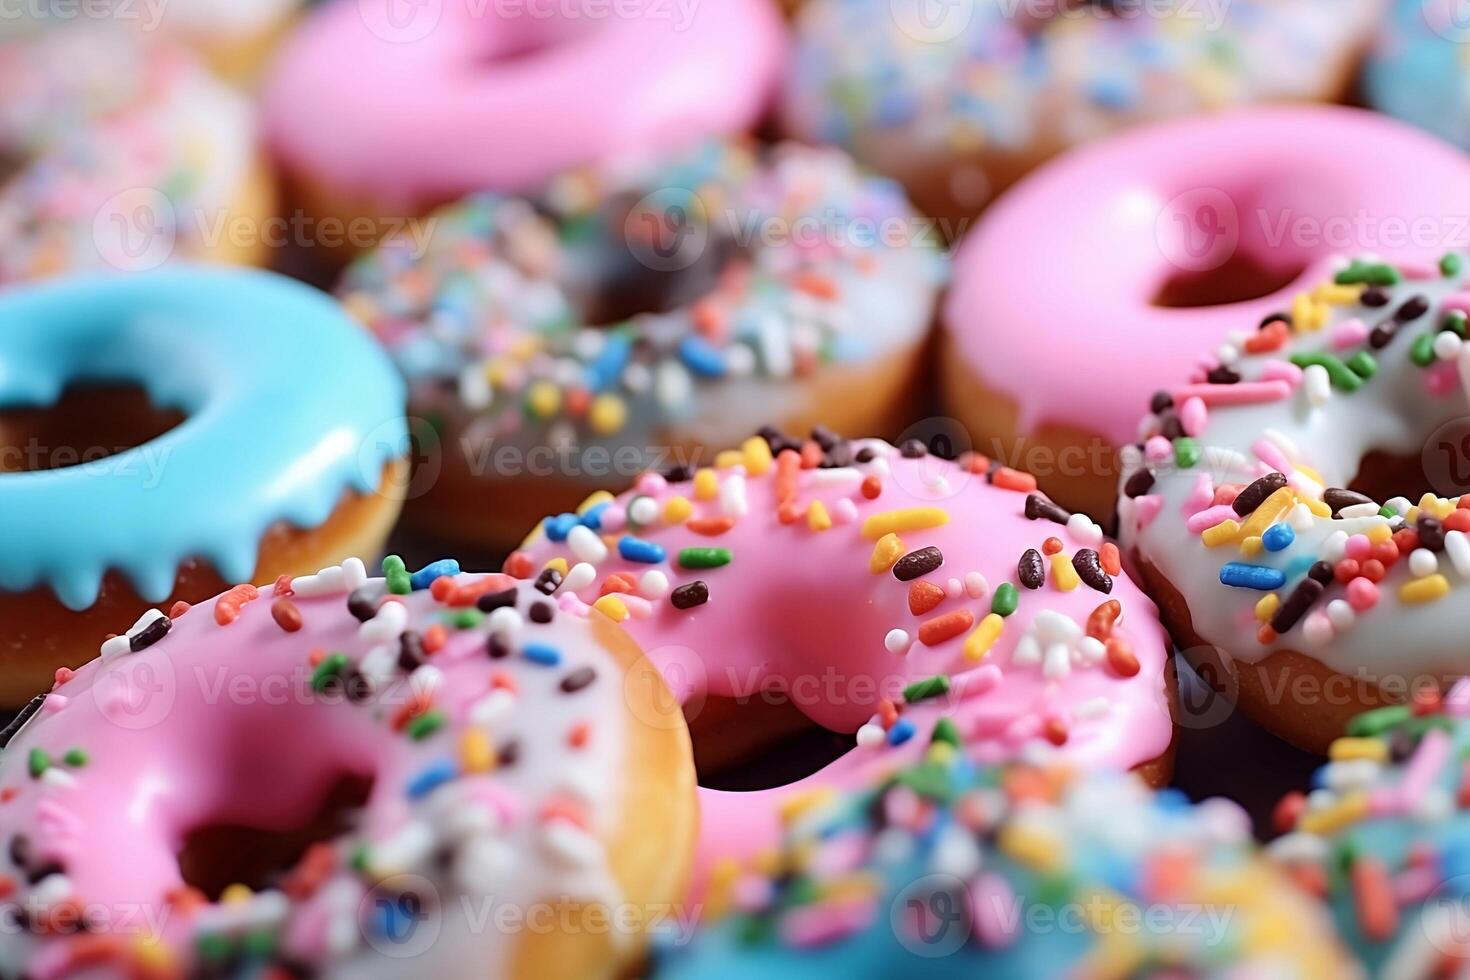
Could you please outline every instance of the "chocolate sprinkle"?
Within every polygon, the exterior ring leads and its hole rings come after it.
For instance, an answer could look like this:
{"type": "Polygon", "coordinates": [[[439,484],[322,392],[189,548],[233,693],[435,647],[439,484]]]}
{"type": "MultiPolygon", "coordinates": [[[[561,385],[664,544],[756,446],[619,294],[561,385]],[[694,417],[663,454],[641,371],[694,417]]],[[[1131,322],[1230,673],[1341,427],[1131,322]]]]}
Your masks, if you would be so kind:
{"type": "Polygon", "coordinates": [[[1040,494],[1032,493],[1027,496],[1025,503],[1025,515],[1027,519],[1032,520],[1045,519],[1064,526],[1072,516],[1068,511],[1040,494]]]}
{"type": "Polygon", "coordinates": [[[913,459],[922,458],[928,455],[929,450],[925,443],[921,440],[917,439],[910,439],[904,441],[899,448],[901,454],[904,458],[913,459]]]}
{"type": "Polygon", "coordinates": [[[1150,409],[1153,414],[1158,415],[1173,407],[1174,401],[1171,395],[1166,391],[1161,390],[1154,393],[1150,401],[1150,409]]]}
{"type": "Polygon", "coordinates": [[[701,580],[697,580],[674,589],[670,596],[670,601],[675,608],[683,610],[693,608],[705,604],[709,598],[709,590],[707,584],[701,580]]]}
{"type": "Polygon", "coordinates": [[[1359,302],[1366,307],[1375,308],[1386,306],[1390,299],[1389,293],[1380,286],[1370,286],[1361,293],[1359,302]]]}
{"type": "Polygon", "coordinates": [[[1279,472],[1273,472],[1259,478],[1242,490],[1233,503],[1234,512],[1241,516],[1246,516],[1254,512],[1272,495],[1287,485],[1287,477],[1279,472]]]}
{"type": "Polygon", "coordinates": [[[424,663],[426,657],[422,642],[422,637],[417,631],[407,630],[400,637],[400,651],[398,662],[400,669],[405,673],[411,673],[424,663]]]}
{"type": "Polygon", "coordinates": [[[532,622],[539,624],[551,623],[555,616],[555,611],[551,603],[543,601],[535,601],[529,608],[529,617],[532,622]]]}
{"type": "Polygon", "coordinates": [[[595,669],[590,666],[584,666],[573,671],[563,678],[560,684],[561,692],[569,694],[576,693],[592,684],[595,680],[597,675],[595,669]]]}
{"type": "Polygon", "coordinates": [[[943,554],[937,547],[929,546],[904,555],[893,565],[893,575],[900,581],[911,581],[938,569],[944,562],[943,554]]]}
{"type": "Polygon", "coordinates": [[[1103,569],[1098,552],[1092,549],[1083,548],[1078,550],[1073,558],[1072,563],[1082,581],[1094,590],[1107,594],[1111,593],[1114,583],[1112,577],[1103,569]]]}
{"type": "Polygon", "coordinates": [[[1134,472],[1124,484],[1124,494],[1129,498],[1135,498],[1145,495],[1152,489],[1156,482],[1155,474],[1145,467],[1134,472]]]}
{"type": "Polygon", "coordinates": [[[480,611],[488,613],[500,608],[514,608],[517,602],[518,594],[516,588],[513,587],[505,590],[483,594],[476,599],[476,606],[480,611]]]}
{"type": "Polygon", "coordinates": [[[366,622],[371,620],[377,615],[377,596],[374,590],[368,586],[361,586],[350,594],[347,601],[347,607],[350,614],[360,622],[366,622]]]}
{"type": "Polygon", "coordinates": [[[534,587],[540,592],[546,595],[553,595],[564,580],[560,570],[549,567],[544,569],[536,579],[534,587]]]}
{"type": "Polygon", "coordinates": [[[1042,555],[1035,549],[1028,549],[1021,557],[1018,563],[1018,576],[1021,584],[1028,589],[1035,590],[1041,588],[1045,580],[1045,570],[1042,555]]]}
{"type": "Polygon", "coordinates": [[[0,749],[6,748],[13,739],[30,719],[39,711],[46,699],[47,694],[39,694],[32,698],[10,722],[0,732],[0,749]]]}
{"type": "Polygon", "coordinates": [[[1324,491],[1323,500],[1330,509],[1334,517],[1338,515],[1340,511],[1348,507],[1373,502],[1370,497],[1354,491],[1338,488],[1329,488],[1324,491]]]}
{"type": "Polygon", "coordinates": [[[1445,545],[1445,532],[1441,522],[1429,514],[1421,513],[1416,525],[1421,546],[1433,552],[1439,552],[1443,550],[1445,545]]]}
{"type": "Polygon", "coordinates": [[[1206,379],[1210,384],[1223,385],[1230,385],[1239,383],[1242,379],[1240,373],[1227,365],[1220,365],[1210,370],[1206,375],[1206,379]]]}
{"type": "Polygon", "coordinates": [[[1326,587],[1314,578],[1310,577],[1303,580],[1277,610],[1270,622],[1271,627],[1279,634],[1285,634],[1298,624],[1308,611],[1322,597],[1326,587]]]}
{"type": "Polygon", "coordinates": [[[496,660],[504,659],[512,653],[511,649],[502,636],[497,633],[492,633],[489,638],[487,644],[487,653],[490,658],[496,660]]]}
{"type": "Polygon", "coordinates": [[[145,650],[163,639],[171,629],[173,621],[166,616],[160,616],[130,638],[129,645],[131,652],[135,653],[145,650]]]}

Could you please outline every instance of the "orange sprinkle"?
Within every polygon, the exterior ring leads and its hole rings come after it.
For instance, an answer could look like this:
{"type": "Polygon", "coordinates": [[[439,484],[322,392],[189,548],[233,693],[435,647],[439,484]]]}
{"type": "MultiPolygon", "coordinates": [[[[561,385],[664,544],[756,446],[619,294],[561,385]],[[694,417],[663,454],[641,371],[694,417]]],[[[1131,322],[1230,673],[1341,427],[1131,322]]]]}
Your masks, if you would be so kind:
{"type": "Polygon", "coordinates": [[[1140,664],[1129,642],[1123,636],[1113,635],[1106,642],[1106,658],[1109,665],[1120,677],[1131,677],[1137,675],[1140,669],[1140,664]]]}
{"type": "Polygon", "coordinates": [[[432,705],[432,699],[430,695],[423,693],[416,694],[395,713],[391,721],[391,727],[396,731],[402,731],[412,720],[428,711],[432,705]]]}
{"type": "Polygon", "coordinates": [[[505,590],[514,587],[515,579],[504,573],[488,575],[472,583],[458,585],[451,577],[445,576],[434,579],[430,586],[431,595],[442,604],[458,608],[472,606],[481,595],[505,590]]]}
{"type": "Polygon", "coordinates": [[[882,726],[886,729],[891,728],[898,718],[898,712],[896,706],[893,701],[885,698],[880,701],[878,707],[878,715],[882,726]]]}
{"type": "Polygon", "coordinates": [[[274,593],[275,597],[291,597],[295,594],[292,586],[293,578],[287,574],[281,574],[277,579],[274,585],[274,593]]]}
{"type": "Polygon", "coordinates": [[[271,613],[274,621],[284,632],[293,633],[299,631],[303,625],[303,618],[296,604],[286,597],[279,597],[274,600],[271,607],[271,613]]]}
{"type": "Polygon", "coordinates": [[[1417,529],[1410,527],[1405,527],[1393,533],[1392,539],[1398,548],[1400,555],[1412,554],[1419,546],[1420,541],[1417,529]]]}
{"type": "Polygon", "coordinates": [[[1278,636],[1277,632],[1271,627],[1269,623],[1263,623],[1257,631],[1257,639],[1259,644],[1263,646],[1267,646],[1275,642],[1278,636]]]}
{"type": "Polygon", "coordinates": [[[9,803],[19,796],[19,790],[14,787],[7,787],[2,791],[0,791],[0,803],[9,803]]]}
{"type": "Polygon", "coordinates": [[[540,809],[538,816],[544,822],[560,819],[586,830],[589,826],[587,817],[583,809],[573,801],[565,799],[557,799],[549,802],[540,809]]]}
{"type": "Polygon", "coordinates": [[[711,518],[690,519],[685,525],[691,532],[704,536],[713,537],[723,535],[733,528],[735,524],[735,519],[728,517],[715,517],[711,518]]]}
{"type": "Polygon", "coordinates": [[[881,495],[883,488],[882,480],[875,474],[870,474],[863,479],[860,489],[864,498],[870,500],[876,499],[881,495]]]}
{"type": "Polygon", "coordinates": [[[169,616],[169,620],[176,620],[181,618],[192,608],[191,604],[180,599],[174,603],[170,609],[169,616]]]}
{"type": "Polygon", "coordinates": [[[939,605],[946,597],[945,590],[932,583],[921,579],[911,583],[909,590],[908,603],[911,614],[915,616],[923,615],[931,611],[939,605]]]}
{"type": "Polygon", "coordinates": [[[801,466],[801,456],[792,449],[783,449],[777,457],[776,466],[775,488],[777,501],[783,503],[794,499],[797,491],[797,479],[801,466]]]}
{"type": "Polygon", "coordinates": [[[75,676],[75,670],[65,667],[57,668],[53,676],[55,687],[60,687],[66,684],[75,676]]]}
{"type": "Polygon", "coordinates": [[[803,469],[815,469],[819,467],[825,454],[821,446],[813,440],[809,440],[801,447],[801,461],[803,469]]]}
{"type": "Polygon", "coordinates": [[[584,747],[588,742],[590,735],[590,728],[588,724],[584,722],[573,726],[568,735],[568,743],[571,747],[580,749],[584,747]]]}
{"type": "Polygon", "coordinates": [[[443,649],[447,642],[448,635],[445,626],[441,624],[434,624],[424,631],[421,639],[422,647],[426,655],[432,655],[443,649]]]}
{"type": "Polygon", "coordinates": [[[1044,801],[1052,799],[1053,795],[1049,784],[1044,774],[1035,768],[1020,766],[1015,766],[1002,777],[1006,795],[1015,801],[1044,801]]]}
{"type": "Polygon", "coordinates": [[[778,507],[778,519],[780,523],[789,525],[799,522],[803,516],[803,511],[794,500],[787,500],[780,503],[778,507]]]}
{"type": "Polygon", "coordinates": [[[1070,732],[1066,722],[1060,718],[1053,717],[1047,720],[1043,727],[1043,736],[1054,745],[1061,746],[1068,741],[1070,732]]]}
{"type": "Polygon", "coordinates": [[[1063,543],[1059,538],[1053,537],[1048,537],[1043,543],[1043,553],[1048,556],[1057,554],[1061,552],[1063,548],[1063,543]]]}
{"type": "Polygon", "coordinates": [[[534,561],[530,555],[522,551],[515,551],[507,558],[503,566],[503,571],[514,578],[519,579],[528,579],[535,573],[536,566],[534,561]]]}
{"type": "Polygon", "coordinates": [[[491,676],[490,684],[491,690],[506,690],[514,693],[518,691],[518,686],[513,676],[503,672],[497,672],[491,676]]]}
{"type": "Polygon", "coordinates": [[[1278,834],[1286,834],[1295,829],[1301,816],[1305,811],[1307,803],[1305,794],[1299,791],[1292,791],[1282,798],[1272,810],[1272,824],[1278,834]]]}
{"type": "Polygon", "coordinates": [[[245,604],[258,598],[260,593],[254,585],[241,584],[235,586],[219,597],[215,604],[215,619],[218,625],[227,626],[233,623],[239,616],[242,608],[245,604]]]}
{"type": "Polygon", "coordinates": [[[586,388],[573,388],[566,391],[564,398],[564,406],[568,415],[574,418],[585,416],[591,402],[591,394],[586,388]]]}
{"type": "Polygon", "coordinates": [[[1163,849],[1150,859],[1144,872],[1147,883],[1145,893],[1151,896],[1151,901],[1174,902],[1186,897],[1197,868],[1197,860],[1189,851],[1181,849],[1163,849]]]}
{"type": "Polygon", "coordinates": [[[1037,491],[1037,483],[1035,477],[1027,473],[1007,467],[1001,467],[996,471],[993,483],[999,488],[1019,492],[1030,493],[1037,491]]]}
{"type": "Polygon", "coordinates": [[[635,592],[637,587],[637,581],[630,573],[620,572],[608,576],[603,582],[600,588],[599,596],[604,596],[610,594],[631,594],[635,592]]]}
{"type": "Polygon", "coordinates": [[[1089,616],[1086,626],[1087,635],[1101,641],[1106,641],[1112,633],[1115,624],[1122,614],[1121,604],[1118,600],[1112,599],[1104,602],[1097,606],[1089,616]]]}
{"type": "Polygon", "coordinates": [[[1449,513],[1442,522],[1443,528],[1447,531],[1457,530],[1463,532],[1470,532],[1470,509],[1466,509],[1466,501],[1470,500],[1470,496],[1461,498],[1459,508],[1449,513]]]}
{"type": "Polygon", "coordinates": [[[988,473],[992,465],[992,461],[987,457],[979,453],[967,452],[959,460],[960,465],[968,472],[972,474],[981,475],[988,473]]]}
{"type": "Polygon", "coordinates": [[[321,648],[315,648],[310,651],[308,655],[308,664],[313,667],[319,666],[326,656],[326,651],[321,648]]]}
{"type": "Polygon", "coordinates": [[[1285,322],[1278,320],[1256,332],[1246,339],[1243,348],[1246,353],[1257,354],[1275,351],[1281,348],[1289,337],[1289,330],[1285,322]]]}
{"type": "Polygon", "coordinates": [[[1100,549],[1100,562],[1104,570],[1110,575],[1117,576],[1122,573],[1121,555],[1117,545],[1111,542],[1105,542],[1100,549]]]}
{"type": "Polygon", "coordinates": [[[1363,935],[1372,942],[1385,942],[1396,934],[1398,927],[1398,909],[1393,887],[1387,868],[1380,858],[1363,853],[1354,861],[1350,871],[1357,919],[1363,935]]]}
{"type": "Polygon", "coordinates": [[[974,623],[974,614],[968,610],[960,610],[925,621],[920,626],[918,632],[919,641],[928,646],[933,646],[958,636],[971,628],[974,623]]]}
{"type": "Polygon", "coordinates": [[[794,278],[792,287],[822,299],[832,300],[837,298],[839,294],[838,286],[832,278],[811,273],[803,273],[794,278]]]}

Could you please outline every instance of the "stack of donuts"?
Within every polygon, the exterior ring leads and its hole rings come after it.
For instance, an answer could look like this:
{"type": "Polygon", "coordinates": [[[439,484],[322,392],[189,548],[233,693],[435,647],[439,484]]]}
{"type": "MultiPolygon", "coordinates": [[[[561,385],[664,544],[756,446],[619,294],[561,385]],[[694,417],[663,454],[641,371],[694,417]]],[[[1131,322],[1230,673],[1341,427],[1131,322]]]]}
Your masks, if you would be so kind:
{"type": "Polygon", "coordinates": [[[0,19],[0,515],[0,978],[731,977],[1435,978],[1469,973],[1470,747],[1470,169],[1464,17],[1435,0],[986,0],[934,5],[921,0],[586,0],[39,3],[0,19]]]}

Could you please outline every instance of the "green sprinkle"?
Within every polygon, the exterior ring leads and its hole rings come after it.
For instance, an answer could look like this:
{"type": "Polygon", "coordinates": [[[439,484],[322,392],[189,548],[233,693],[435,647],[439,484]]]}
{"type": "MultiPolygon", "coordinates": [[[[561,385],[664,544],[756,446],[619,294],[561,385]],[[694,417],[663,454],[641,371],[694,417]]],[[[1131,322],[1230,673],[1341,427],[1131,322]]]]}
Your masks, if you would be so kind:
{"type": "Polygon", "coordinates": [[[941,762],[926,762],[915,766],[899,775],[896,780],[897,784],[905,787],[921,796],[943,802],[948,800],[952,795],[953,789],[949,767],[941,762]]]}
{"type": "Polygon", "coordinates": [[[1189,437],[1180,437],[1175,439],[1173,444],[1176,465],[1182,469],[1193,468],[1199,461],[1201,456],[1199,447],[1196,441],[1189,437]]]}
{"type": "Polygon", "coordinates": [[[430,736],[442,728],[445,722],[445,716],[439,710],[431,710],[413,719],[407,727],[406,732],[413,741],[421,741],[430,736]]]}
{"type": "Polygon", "coordinates": [[[477,609],[467,608],[453,611],[445,617],[447,624],[456,629],[461,630],[473,629],[483,624],[486,618],[484,613],[477,609]]]}
{"type": "Polygon", "coordinates": [[[950,679],[944,675],[936,675],[929,678],[912,683],[903,689],[903,698],[907,703],[912,704],[942,696],[948,693],[950,689],[950,679]]]}
{"type": "Polygon", "coordinates": [[[679,552],[678,561],[681,567],[692,569],[709,569],[728,565],[732,560],[732,554],[728,549],[709,547],[692,547],[683,549],[679,552]]]}
{"type": "Polygon", "coordinates": [[[365,844],[358,844],[352,851],[349,859],[349,863],[353,870],[360,873],[367,871],[369,860],[369,847],[365,844]]]}
{"type": "Polygon", "coordinates": [[[1458,275],[1462,271],[1463,265],[1462,259],[1458,254],[1452,253],[1447,253],[1441,258],[1439,266],[1441,273],[1446,277],[1452,277],[1458,275]]]}
{"type": "Polygon", "coordinates": [[[1398,271],[1392,266],[1382,263],[1366,263],[1354,260],[1349,267],[1336,274],[1334,280],[1337,285],[1363,284],[1381,286],[1395,285],[1401,280],[1398,271]]]}
{"type": "Polygon", "coordinates": [[[311,686],[314,693],[323,693],[330,685],[346,668],[348,664],[348,659],[346,655],[341,653],[332,653],[323,659],[312,673],[311,686]]]}
{"type": "Polygon", "coordinates": [[[992,603],[992,612],[1003,617],[1007,617],[1015,612],[1018,606],[1019,598],[1019,592],[1012,583],[1005,582],[996,587],[992,603]]]}
{"type": "Polygon", "coordinates": [[[196,950],[199,957],[204,960],[212,962],[224,960],[231,956],[234,951],[234,945],[230,937],[222,933],[201,933],[196,940],[196,950]]]}
{"type": "Polygon", "coordinates": [[[86,766],[89,760],[88,756],[81,748],[73,748],[64,755],[63,760],[66,765],[72,768],[80,768],[86,766]]]}
{"type": "Polygon", "coordinates": [[[1362,388],[1363,379],[1353,372],[1336,356],[1326,353],[1299,353],[1291,356],[1290,361],[1298,367],[1322,366],[1326,371],[1334,387],[1350,393],[1362,388]]]}
{"type": "Polygon", "coordinates": [[[952,719],[947,716],[943,716],[936,723],[933,730],[931,742],[958,747],[960,743],[960,738],[958,730],[952,719]]]}
{"type": "Polygon", "coordinates": [[[1350,721],[1347,728],[1347,735],[1359,738],[1376,737],[1412,718],[1412,705],[1390,705],[1359,714],[1350,721]]]}
{"type": "Polygon", "coordinates": [[[1410,357],[1414,364],[1422,368],[1427,368],[1435,362],[1436,356],[1433,349],[1434,345],[1435,335],[1431,333],[1423,333],[1415,338],[1410,350],[1410,357]]]}
{"type": "Polygon", "coordinates": [[[1392,508],[1385,504],[1380,509],[1378,513],[1381,517],[1391,519],[1397,515],[1397,512],[1392,508]]]}
{"type": "Polygon", "coordinates": [[[278,946],[276,934],[270,931],[254,931],[246,935],[241,942],[242,951],[247,959],[261,959],[269,957],[274,954],[278,946]]]}
{"type": "Polygon", "coordinates": [[[397,555],[389,555],[383,559],[382,568],[391,594],[406,595],[412,592],[411,578],[401,557],[397,555]]]}
{"type": "Polygon", "coordinates": [[[32,748],[28,756],[28,768],[30,776],[34,779],[40,778],[51,766],[50,758],[44,750],[39,748],[32,748]]]}
{"type": "Polygon", "coordinates": [[[1376,359],[1366,351],[1357,351],[1346,363],[1348,368],[1355,374],[1364,380],[1371,379],[1377,373],[1378,365],[1376,359]]]}
{"type": "Polygon", "coordinates": [[[1440,329],[1453,331],[1463,338],[1467,335],[1467,329],[1470,329],[1470,319],[1462,310],[1451,310],[1444,317],[1440,329]]]}

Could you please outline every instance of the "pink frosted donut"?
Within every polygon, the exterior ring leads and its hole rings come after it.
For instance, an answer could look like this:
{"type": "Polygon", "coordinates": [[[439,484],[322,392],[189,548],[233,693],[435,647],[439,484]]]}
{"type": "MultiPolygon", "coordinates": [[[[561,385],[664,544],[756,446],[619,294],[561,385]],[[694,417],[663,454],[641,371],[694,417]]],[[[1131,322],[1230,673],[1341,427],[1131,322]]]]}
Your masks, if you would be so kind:
{"type": "Polygon", "coordinates": [[[618,2],[534,0],[488,3],[460,0],[415,5],[407,17],[393,0],[337,0],[313,16],[284,47],[265,88],[266,123],[273,148],[312,194],[361,207],[423,209],[476,191],[531,192],[557,173],[632,155],[662,154],[704,136],[744,130],[763,113],[782,62],[786,42],[779,14],[768,0],[723,0],[694,6],[647,0],[618,2]]]}
{"type": "Polygon", "coordinates": [[[1116,449],[1135,437],[1138,407],[1161,379],[1183,376],[1234,329],[1280,310],[1322,274],[1321,261],[1348,252],[1425,260],[1470,243],[1470,229],[1442,216],[1470,214],[1470,164],[1463,154],[1395,121],[1354,110],[1321,107],[1262,109],[1162,125],[1112,140],[1047,166],[1003,198],[960,246],[944,316],[947,328],[941,369],[948,409],[969,428],[978,448],[1034,473],[1061,503],[1099,515],[1110,511],[1117,481],[1116,449]]]}
{"type": "Polygon", "coordinates": [[[384,578],[370,579],[357,559],[244,596],[236,589],[207,604],[153,612],[103,646],[101,659],[59,678],[0,738],[0,884],[3,888],[0,974],[33,978],[258,976],[389,977],[408,969],[432,977],[615,976],[636,957],[653,911],[679,901],[693,843],[696,804],[687,733],[676,712],[660,715],[654,703],[663,689],[625,633],[604,619],[556,615],[551,600],[503,575],[461,576],[449,561],[410,574],[390,557],[384,578]],[[477,917],[493,909],[495,929],[477,917]]]}
{"type": "MultiPolygon", "coordinates": [[[[534,578],[570,612],[591,608],[624,622],[679,698],[700,740],[747,739],[763,720],[756,707],[777,694],[817,726],[856,736],[857,747],[795,787],[801,790],[870,780],[876,771],[915,760],[940,725],[953,727],[976,757],[988,761],[1053,751],[1086,768],[1141,769],[1154,780],[1168,778],[1172,727],[1167,678],[1168,642],[1151,601],[1116,568],[1116,551],[1088,517],[1068,515],[1037,493],[1030,477],[974,456],[957,465],[928,455],[920,443],[847,442],[821,431],[804,443],[768,431],[698,471],[646,475],[623,496],[595,495],[576,513],[549,517],[506,565],[509,573],[534,578]]],[[[766,792],[705,794],[702,854],[750,853],[776,841],[776,796],[792,792],[791,786],[766,792]]]]}

